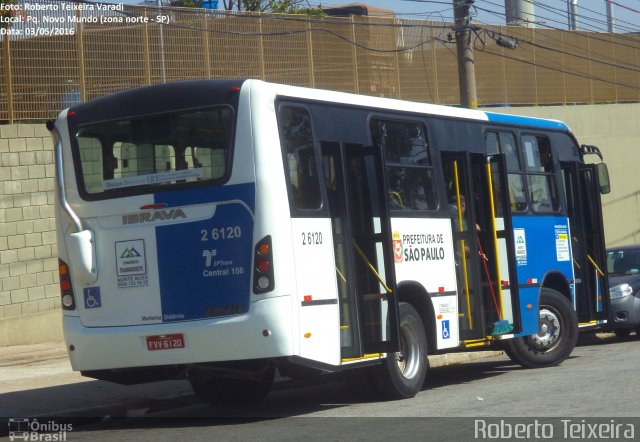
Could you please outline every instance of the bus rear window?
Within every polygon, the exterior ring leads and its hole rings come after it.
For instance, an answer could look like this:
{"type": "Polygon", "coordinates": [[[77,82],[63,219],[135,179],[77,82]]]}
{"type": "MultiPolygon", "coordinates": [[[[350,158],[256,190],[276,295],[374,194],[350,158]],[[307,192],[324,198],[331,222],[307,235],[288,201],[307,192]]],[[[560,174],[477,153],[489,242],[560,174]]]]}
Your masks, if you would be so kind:
{"type": "Polygon", "coordinates": [[[232,135],[232,110],[228,107],[216,108],[136,119],[107,122],[81,127],[76,134],[76,138],[85,193],[89,195],[97,195],[113,191],[146,191],[151,188],[203,181],[221,181],[227,177],[232,135]]]}

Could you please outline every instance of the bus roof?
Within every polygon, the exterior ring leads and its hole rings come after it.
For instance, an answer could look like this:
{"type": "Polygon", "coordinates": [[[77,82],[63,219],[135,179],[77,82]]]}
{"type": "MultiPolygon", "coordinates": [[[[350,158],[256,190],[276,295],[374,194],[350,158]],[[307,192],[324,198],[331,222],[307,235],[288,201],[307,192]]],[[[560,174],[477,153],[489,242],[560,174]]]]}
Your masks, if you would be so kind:
{"type": "Polygon", "coordinates": [[[253,92],[268,91],[275,96],[281,96],[373,108],[384,110],[417,113],[438,116],[491,122],[502,124],[569,132],[568,126],[561,121],[489,112],[480,110],[384,98],[318,89],[314,89],[266,82],[260,80],[219,79],[215,80],[192,80],[148,86],[101,97],[73,107],[77,111],[76,124],[91,121],[117,119],[129,116],[163,112],[183,108],[190,108],[207,105],[218,99],[228,100],[227,92],[234,87],[249,86],[253,92]],[[149,101],[154,103],[153,110],[149,110],[149,101]]]}
{"type": "Polygon", "coordinates": [[[471,109],[386,98],[317,89],[312,89],[264,82],[260,80],[248,80],[260,86],[269,85],[274,88],[273,92],[277,95],[328,102],[408,112],[412,112],[431,115],[484,121],[517,126],[527,126],[533,128],[548,129],[569,132],[569,127],[563,122],[556,120],[490,112],[477,109],[471,109]]]}

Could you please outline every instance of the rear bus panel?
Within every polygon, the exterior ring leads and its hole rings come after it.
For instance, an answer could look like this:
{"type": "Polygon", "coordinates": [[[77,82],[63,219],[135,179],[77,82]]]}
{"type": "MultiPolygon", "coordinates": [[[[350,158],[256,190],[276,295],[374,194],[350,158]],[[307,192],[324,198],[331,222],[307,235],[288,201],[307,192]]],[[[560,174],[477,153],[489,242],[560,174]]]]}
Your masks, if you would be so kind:
{"type": "MultiPolygon", "coordinates": [[[[240,91],[232,172],[225,185],[180,188],[96,201],[82,201],[75,179],[74,160],[69,149],[63,149],[65,193],[72,209],[82,221],[83,228],[92,232],[97,272],[97,280],[82,280],[68,251],[68,237],[75,229],[58,203],[56,213],[60,259],[69,264],[77,309],[64,311],[64,331],[73,368],[81,371],[279,357],[293,355],[291,296],[283,277],[275,284],[276,290],[262,294],[253,294],[254,247],[260,239],[271,234],[276,254],[273,261],[286,265],[292,261],[278,252],[278,243],[290,241],[290,233],[282,227],[271,229],[279,223],[277,219],[262,220],[256,224],[256,213],[271,203],[271,195],[256,191],[256,179],[263,180],[248,164],[254,164],[249,88],[240,91]],[[183,342],[160,342],[180,335],[183,342]],[[160,344],[149,343],[148,337],[158,337],[160,344]]],[[[66,122],[84,111],[81,105],[74,116],[62,115],[58,123],[63,146],[71,146],[66,122]]]]}

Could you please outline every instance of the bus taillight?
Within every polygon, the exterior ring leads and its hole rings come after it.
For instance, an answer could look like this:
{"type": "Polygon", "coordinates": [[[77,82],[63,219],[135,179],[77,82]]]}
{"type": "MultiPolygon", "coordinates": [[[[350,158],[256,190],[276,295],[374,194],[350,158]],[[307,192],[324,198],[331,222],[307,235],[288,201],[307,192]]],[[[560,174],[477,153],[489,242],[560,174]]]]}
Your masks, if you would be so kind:
{"type": "Polygon", "coordinates": [[[274,286],[274,282],[272,254],[272,244],[270,236],[266,236],[256,244],[254,252],[254,264],[253,287],[255,293],[264,293],[273,290],[274,286]]]}
{"type": "Polygon", "coordinates": [[[71,280],[71,278],[68,265],[63,261],[59,259],[59,278],[61,294],[61,298],[62,306],[63,310],[75,310],[76,306],[71,280]]]}

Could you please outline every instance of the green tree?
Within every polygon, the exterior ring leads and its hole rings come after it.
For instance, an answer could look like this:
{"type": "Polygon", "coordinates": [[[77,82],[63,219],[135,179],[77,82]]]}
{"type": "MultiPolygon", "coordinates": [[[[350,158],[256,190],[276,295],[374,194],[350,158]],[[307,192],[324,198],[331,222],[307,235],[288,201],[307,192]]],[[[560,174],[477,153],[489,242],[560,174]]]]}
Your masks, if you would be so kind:
{"type": "MultiPolygon", "coordinates": [[[[16,11],[12,10],[9,10],[2,8],[0,10],[0,17],[5,18],[13,17],[16,16],[16,11]]],[[[14,4],[16,0],[0,0],[0,5],[10,4],[14,4]]],[[[0,28],[8,28],[10,24],[11,23],[8,23],[3,20],[0,24],[0,28]]]]}

